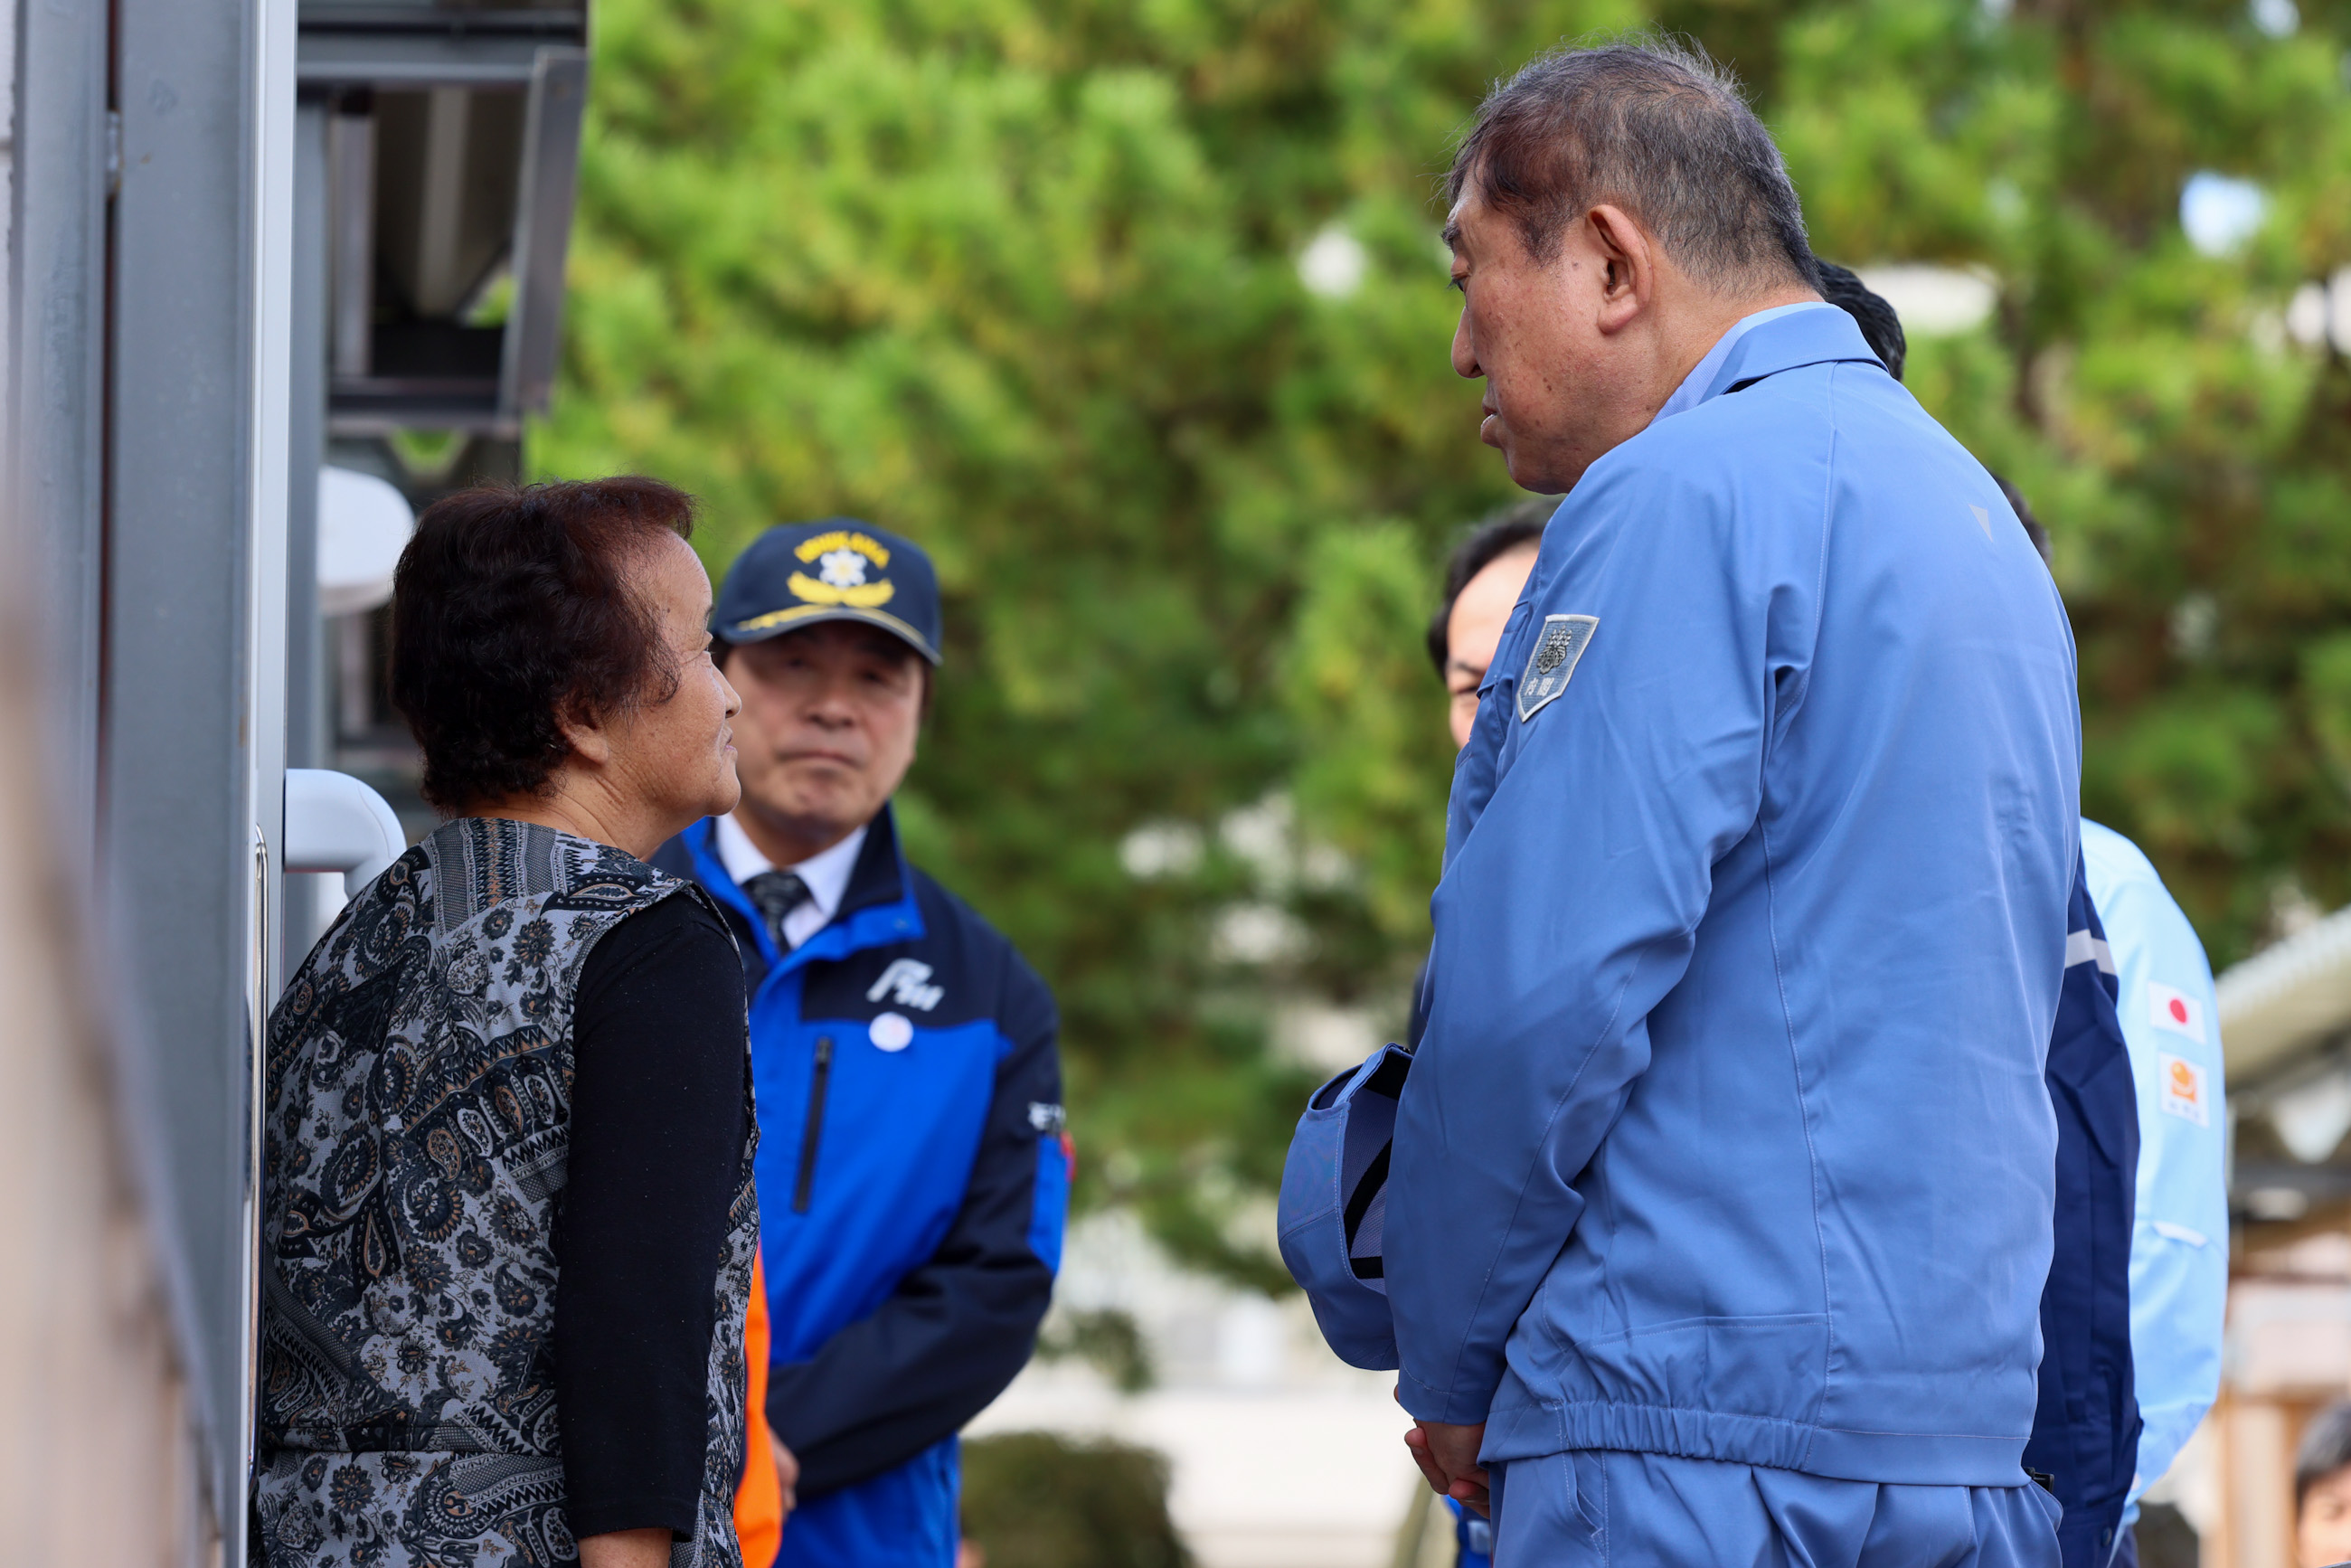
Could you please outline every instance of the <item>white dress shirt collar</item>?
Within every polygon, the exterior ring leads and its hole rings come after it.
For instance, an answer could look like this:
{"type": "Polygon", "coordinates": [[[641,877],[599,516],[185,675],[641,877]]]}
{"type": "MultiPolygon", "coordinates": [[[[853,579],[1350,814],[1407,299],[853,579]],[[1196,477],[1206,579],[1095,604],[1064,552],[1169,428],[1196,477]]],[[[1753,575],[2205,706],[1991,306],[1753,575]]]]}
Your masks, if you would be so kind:
{"type": "MultiPolygon", "coordinates": [[[[787,946],[794,949],[831,921],[840,906],[869,830],[862,824],[841,841],[799,863],[782,868],[800,876],[810,896],[786,915],[783,927],[787,946]]],[[[714,843],[726,871],[739,888],[754,875],[779,868],[758,849],[732,814],[716,819],[714,843]]]]}

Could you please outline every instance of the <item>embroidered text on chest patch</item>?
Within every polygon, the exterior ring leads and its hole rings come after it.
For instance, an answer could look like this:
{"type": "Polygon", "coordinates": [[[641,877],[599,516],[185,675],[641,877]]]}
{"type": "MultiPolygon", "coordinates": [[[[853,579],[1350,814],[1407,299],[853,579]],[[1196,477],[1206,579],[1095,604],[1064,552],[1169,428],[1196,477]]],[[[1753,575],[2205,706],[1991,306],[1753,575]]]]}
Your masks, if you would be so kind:
{"type": "Polygon", "coordinates": [[[1581,657],[1590,643],[1598,624],[1596,617],[1578,613],[1547,616],[1517,685],[1517,711],[1522,723],[1531,718],[1534,714],[1563,693],[1581,657]]]}

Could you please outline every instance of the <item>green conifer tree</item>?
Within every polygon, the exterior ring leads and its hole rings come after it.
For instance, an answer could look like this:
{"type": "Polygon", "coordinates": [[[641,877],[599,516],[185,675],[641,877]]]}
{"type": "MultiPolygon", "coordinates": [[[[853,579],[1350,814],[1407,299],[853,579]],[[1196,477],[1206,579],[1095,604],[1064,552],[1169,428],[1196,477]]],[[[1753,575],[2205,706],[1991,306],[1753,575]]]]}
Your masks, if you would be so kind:
{"type": "MultiPolygon", "coordinates": [[[[936,555],[948,599],[947,667],[903,812],[913,853],[1019,940],[1060,994],[1084,1197],[1134,1204],[1182,1256],[1271,1289],[1282,1281],[1259,1219],[1311,1071],[1272,1040],[1280,1005],[1309,997],[1397,1019],[1426,934],[1450,761],[1438,691],[1418,646],[1446,539],[1517,493],[1476,436],[1478,389],[1453,377],[1434,179],[1489,82],[1560,39],[1656,21],[1688,32],[1740,68],[1787,151],[1823,256],[1979,268],[1997,303],[1980,326],[1917,338],[1910,383],[1931,411],[2030,495],[2051,529],[2082,650],[2086,810],[2147,846],[2224,963],[2268,934],[2283,888],[2333,905],[2351,896],[2351,523],[2344,357],[2310,335],[2310,286],[2351,260],[2351,140],[2340,4],[2150,6],[2098,0],[1824,0],[1449,4],[1449,0],[601,0],[563,391],[532,452],[541,472],[653,471],[701,496],[713,570],[768,523],[848,512],[913,534],[936,555]],[[2236,249],[2200,253],[2180,229],[2181,189],[2199,171],[2254,182],[2266,204],[2236,249]]],[[[2351,343],[2351,275],[2334,307],[2351,343]]]]}

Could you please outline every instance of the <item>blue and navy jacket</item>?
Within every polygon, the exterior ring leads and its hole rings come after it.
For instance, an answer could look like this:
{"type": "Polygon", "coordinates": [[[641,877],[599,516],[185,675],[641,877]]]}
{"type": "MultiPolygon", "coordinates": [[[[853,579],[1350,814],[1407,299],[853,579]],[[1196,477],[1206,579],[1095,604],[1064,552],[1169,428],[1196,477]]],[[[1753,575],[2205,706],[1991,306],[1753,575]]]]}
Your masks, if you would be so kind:
{"type": "Polygon", "coordinates": [[[2116,967],[2082,873],[2077,869],[2072,894],[2064,975],[2044,1073],[2057,1125],[2053,1257],[2041,1301],[2042,1355],[2036,1411],[2022,1463],[2064,1505],[2059,1538],[2064,1568],[2101,1568],[2109,1559],[2133,1479],[2141,1421],[2135,1397],[2129,1278],[2139,1142],[2138,1110],[2134,1075],[2116,1006],[2116,967]]]}
{"type": "Polygon", "coordinates": [[[778,1568],[948,1568],[958,1542],[956,1431],[1007,1386],[1029,1356],[1058,1267],[1071,1169],[1063,1128],[1055,1007],[1046,986],[1001,934],[903,857],[888,809],[873,821],[834,919],[795,950],[780,954],[716,852],[709,820],[685,831],[653,857],[659,868],[697,880],[721,904],[744,954],[760,1146],[757,1165],[773,1352],[767,1410],[770,1425],[800,1462],[799,1506],[785,1526],[778,1568]]]}

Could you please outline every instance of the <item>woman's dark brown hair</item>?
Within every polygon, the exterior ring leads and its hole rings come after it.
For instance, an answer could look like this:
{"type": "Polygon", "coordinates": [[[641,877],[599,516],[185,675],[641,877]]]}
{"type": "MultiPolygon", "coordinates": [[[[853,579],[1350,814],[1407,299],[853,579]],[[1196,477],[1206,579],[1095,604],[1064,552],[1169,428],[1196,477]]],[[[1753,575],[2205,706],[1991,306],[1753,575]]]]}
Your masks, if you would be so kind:
{"type": "Polygon", "coordinates": [[[628,563],[662,532],[690,538],[694,519],[691,497],[651,477],[623,476],[599,480],[478,486],[444,497],[425,510],[396,569],[389,695],[424,753],[422,793],[434,805],[453,813],[497,800],[539,792],[570,750],[560,720],[592,719],[626,707],[664,674],[674,675],[655,618],[626,585],[628,563]]]}

